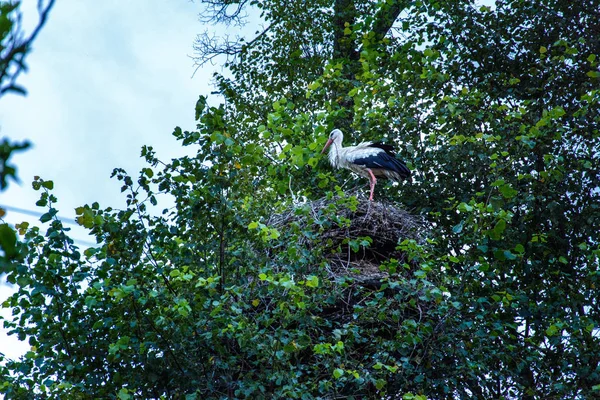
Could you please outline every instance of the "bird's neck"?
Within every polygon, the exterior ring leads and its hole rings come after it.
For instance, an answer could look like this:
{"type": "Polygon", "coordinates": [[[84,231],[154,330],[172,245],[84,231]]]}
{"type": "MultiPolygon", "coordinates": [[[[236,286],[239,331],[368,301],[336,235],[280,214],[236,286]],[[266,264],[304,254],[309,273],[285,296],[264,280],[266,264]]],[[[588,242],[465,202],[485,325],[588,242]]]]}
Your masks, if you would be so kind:
{"type": "Polygon", "coordinates": [[[330,163],[333,167],[339,167],[340,163],[339,157],[341,149],[341,143],[337,143],[335,142],[330,146],[330,150],[328,156],[330,163]]]}

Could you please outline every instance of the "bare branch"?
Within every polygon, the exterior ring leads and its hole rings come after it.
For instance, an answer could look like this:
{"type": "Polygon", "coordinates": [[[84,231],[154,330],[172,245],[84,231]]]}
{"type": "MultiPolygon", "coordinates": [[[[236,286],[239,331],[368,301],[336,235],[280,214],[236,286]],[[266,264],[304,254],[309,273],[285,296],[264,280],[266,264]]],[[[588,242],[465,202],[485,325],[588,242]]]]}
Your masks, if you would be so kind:
{"type": "Polygon", "coordinates": [[[10,91],[26,94],[24,90],[16,84],[18,76],[27,69],[25,62],[25,57],[29,52],[33,42],[47,21],[50,12],[56,0],[43,1],[45,0],[38,0],[37,7],[39,17],[37,25],[29,36],[24,39],[24,34],[22,30],[22,15],[18,8],[14,10],[13,25],[11,30],[6,38],[2,38],[2,46],[0,46],[0,97],[10,91]],[[7,83],[2,82],[7,79],[7,83]]]}
{"type": "Polygon", "coordinates": [[[249,0],[224,0],[203,0],[200,2],[206,6],[204,13],[200,14],[199,21],[203,23],[223,23],[227,25],[231,25],[242,26],[246,24],[247,18],[247,14],[244,9],[249,0]]]}
{"type": "Polygon", "coordinates": [[[255,42],[265,35],[270,29],[272,25],[269,25],[253,39],[246,43],[244,38],[236,35],[235,39],[231,40],[229,34],[222,38],[207,31],[197,36],[196,41],[193,47],[197,54],[195,58],[196,64],[198,68],[208,63],[214,64],[213,60],[219,56],[226,56],[227,63],[239,56],[243,50],[251,48],[255,42]]]}
{"type": "Polygon", "coordinates": [[[196,42],[193,47],[197,53],[196,62],[200,66],[212,61],[216,56],[225,55],[229,61],[229,57],[236,56],[241,50],[241,38],[236,36],[235,40],[230,40],[230,36],[226,35],[223,39],[206,31],[204,33],[197,35],[196,42]]]}

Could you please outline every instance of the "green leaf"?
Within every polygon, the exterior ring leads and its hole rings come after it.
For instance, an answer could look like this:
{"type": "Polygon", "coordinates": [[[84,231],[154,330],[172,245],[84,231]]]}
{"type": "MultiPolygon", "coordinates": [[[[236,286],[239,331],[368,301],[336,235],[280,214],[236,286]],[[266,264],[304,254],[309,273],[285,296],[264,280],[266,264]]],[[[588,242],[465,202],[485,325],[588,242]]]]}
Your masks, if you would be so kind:
{"type": "Polygon", "coordinates": [[[344,370],[340,369],[341,368],[336,368],[333,372],[333,376],[337,379],[341,378],[344,374],[344,370]]]}
{"type": "Polygon", "coordinates": [[[554,336],[559,332],[559,328],[556,325],[552,324],[546,330],[546,335],[550,337],[553,336],[554,336]]]}
{"type": "Polygon", "coordinates": [[[452,229],[453,232],[457,234],[461,232],[462,232],[463,228],[463,222],[462,220],[459,224],[455,225],[452,229]]]}
{"type": "Polygon", "coordinates": [[[46,213],[41,216],[39,220],[43,223],[45,223],[49,221],[57,214],[58,210],[53,208],[49,208],[51,209],[46,213]]]}
{"type": "Polygon", "coordinates": [[[196,104],[195,111],[195,119],[197,122],[200,118],[206,107],[207,103],[207,98],[204,96],[199,96],[199,97],[196,104]]]}
{"type": "Polygon", "coordinates": [[[153,170],[150,168],[146,168],[142,169],[143,173],[149,178],[152,178],[154,174],[153,170]]]}
{"type": "Polygon", "coordinates": [[[600,71],[588,71],[586,74],[588,77],[596,79],[596,78],[600,78],[600,71]]]}
{"type": "Polygon", "coordinates": [[[118,393],[118,399],[121,400],[129,400],[133,397],[129,394],[129,392],[126,388],[122,388],[118,393]]]}
{"type": "Polygon", "coordinates": [[[16,245],[17,241],[16,233],[8,224],[4,223],[0,225],[0,249],[5,253],[6,257],[10,258],[14,257],[17,253],[16,245]]]}
{"type": "Polygon", "coordinates": [[[378,390],[380,390],[384,388],[387,383],[385,380],[381,379],[377,379],[375,382],[375,385],[378,390]]]}
{"type": "Polygon", "coordinates": [[[462,202],[458,205],[457,209],[462,212],[471,212],[473,209],[474,208],[470,205],[464,202],[462,202]]]}
{"type": "Polygon", "coordinates": [[[313,288],[314,288],[318,287],[319,283],[319,279],[318,277],[313,275],[314,276],[311,276],[307,277],[306,282],[306,286],[313,288]]]}
{"type": "Polygon", "coordinates": [[[501,219],[495,224],[495,225],[493,229],[494,233],[498,236],[501,236],[502,234],[505,230],[507,225],[505,220],[501,219]]]}
{"type": "Polygon", "coordinates": [[[508,184],[505,184],[501,186],[500,185],[499,190],[504,198],[508,199],[513,198],[517,193],[518,195],[518,191],[514,189],[508,184]]]}
{"type": "Polygon", "coordinates": [[[420,279],[425,279],[427,275],[426,271],[425,271],[421,269],[414,272],[415,277],[419,278],[420,279]]]}
{"type": "Polygon", "coordinates": [[[91,296],[86,296],[85,301],[85,305],[88,307],[92,307],[97,304],[97,300],[95,297],[91,296]]]}
{"type": "Polygon", "coordinates": [[[45,181],[41,183],[42,187],[43,187],[49,190],[52,190],[54,186],[53,183],[53,181],[45,181]]]}
{"type": "Polygon", "coordinates": [[[321,86],[320,82],[316,81],[314,81],[314,82],[308,85],[308,89],[312,91],[316,90],[317,89],[321,86]]]}

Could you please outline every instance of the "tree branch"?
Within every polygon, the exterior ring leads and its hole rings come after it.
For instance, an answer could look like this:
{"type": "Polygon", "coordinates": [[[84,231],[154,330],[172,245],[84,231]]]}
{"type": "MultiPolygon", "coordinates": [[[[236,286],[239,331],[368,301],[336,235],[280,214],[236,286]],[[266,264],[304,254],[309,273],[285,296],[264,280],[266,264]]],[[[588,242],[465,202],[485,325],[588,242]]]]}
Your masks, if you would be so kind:
{"type": "Polygon", "coordinates": [[[203,23],[224,23],[227,25],[233,24],[239,26],[245,25],[247,16],[247,13],[243,10],[249,0],[237,0],[239,1],[231,0],[227,1],[219,0],[201,0],[201,3],[205,5],[205,12],[199,15],[199,21],[203,23]]]}
{"type": "Polygon", "coordinates": [[[387,34],[390,30],[397,19],[400,13],[407,5],[405,1],[399,0],[395,0],[390,4],[385,2],[375,16],[372,30],[376,35],[378,41],[381,41],[387,34]]]}
{"type": "Polygon", "coordinates": [[[350,27],[354,25],[356,21],[357,11],[353,0],[336,0],[334,5],[333,28],[333,58],[347,58],[348,60],[357,61],[359,58],[359,53],[356,45],[351,36],[345,34],[346,25],[347,23],[350,27]]]}
{"type": "Polygon", "coordinates": [[[211,34],[207,31],[197,36],[196,41],[193,47],[198,56],[193,59],[196,61],[197,69],[210,62],[212,64],[215,58],[223,55],[227,57],[227,62],[230,62],[230,57],[234,59],[245,49],[251,48],[254,44],[257,41],[265,35],[270,29],[272,25],[269,25],[251,41],[245,43],[244,38],[238,37],[231,41],[227,35],[221,41],[215,34],[211,34]]]}
{"type": "MultiPolygon", "coordinates": [[[[44,4],[44,0],[38,0],[37,7],[39,18],[38,22],[32,33],[25,39],[22,38],[23,34],[22,30],[21,21],[22,15],[18,9],[13,10],[16,14],[13,21],[13,27],[6,37],[1,40],[7,39],[8,44],[6,49],[10,49],[3,55],[0,54],[0,97],[10,91],[25,94],[25,90],[16,84],[16,80],[21,73],[27,70],[24,60],[31,48],[32,44],[47,21],[50,12],[56,0],[49,0],[47,4],[44,4]],[[9,82],[5,84],[2,83],[7,77],[9,82]]],[[[0,50],[5,50],[1,46],[0,50]]]]}

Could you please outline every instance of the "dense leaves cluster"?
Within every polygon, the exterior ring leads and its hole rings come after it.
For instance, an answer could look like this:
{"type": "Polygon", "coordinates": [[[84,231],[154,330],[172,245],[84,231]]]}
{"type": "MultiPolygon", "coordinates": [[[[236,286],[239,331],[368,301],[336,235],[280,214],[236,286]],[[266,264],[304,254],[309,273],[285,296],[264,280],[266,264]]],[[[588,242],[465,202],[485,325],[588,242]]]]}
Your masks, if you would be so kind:
{"type": "MultiPolygon", "coordinates": [[[[99,246],[80,251],[57,218],[51,182],[37,179],[33,187],[41,192],[40,206],[48,208],[46,234],[22,224],[17,227],[24,236],[16,262],[2,268],[19,290],[5,304],[15,316],[4,324],[32,347],[23,359],[6,361],[0,390],[12,399],[38,392],[54,398],[342,398],[590,398],[600,391],[598,276],[599,267],[600,187],[598,3],[557,1],[542,6],[523,1],[497,1],[494,8],[460,1],[368,2],[337,0],[333,6],[316,1],[209,2],[209,18],[231,22],[249,5],[262,12],[266,29],[254,39],[219,47],[207,40],[199,50],[226,53],[233,77],[217,79],[226,104],[209,108],[202,96],[196,105],[197,130],[187,133],[176,127],[173,135],[197,154],[164,163],[151,147],[141,150],[148,163],[136,180],[120,169],[113,172],[127,198],[123,209],[102,208],[97,204],[77,208],[78,221],[96,237],[99,246]],[[325,251],[332,251],[323,238],[329,226],[344,226],[336,211],[357,201],[343,193],[351,186],[346,173],[331,171],[317,154],[330,129],[342,126],[353,141],[381,138],[399,145],[402,156],[415,172],[413,181],[397,187],[379,185],[377,196],[387,196],[427,219],[432,227],[425,245],[409,240],[398,243],[407,263],[390,257],[379,268],[388,275],[377,288],[360,286],[349,277],[328,278],[325,251]],[[266,223],[272,214],[293,209],[306,222],[282,231],[266,223]],[[341,200],[317,214],[307,213],[306,200],[335,195],[341,200]],[[310,11],[307,18],[300,18],[299,8],[310,11]],[[160,214],[158,204],[171,204],[160,214]]],[[[355,242],[355,251],[363,251],[372,241],[355,242]]]]}

